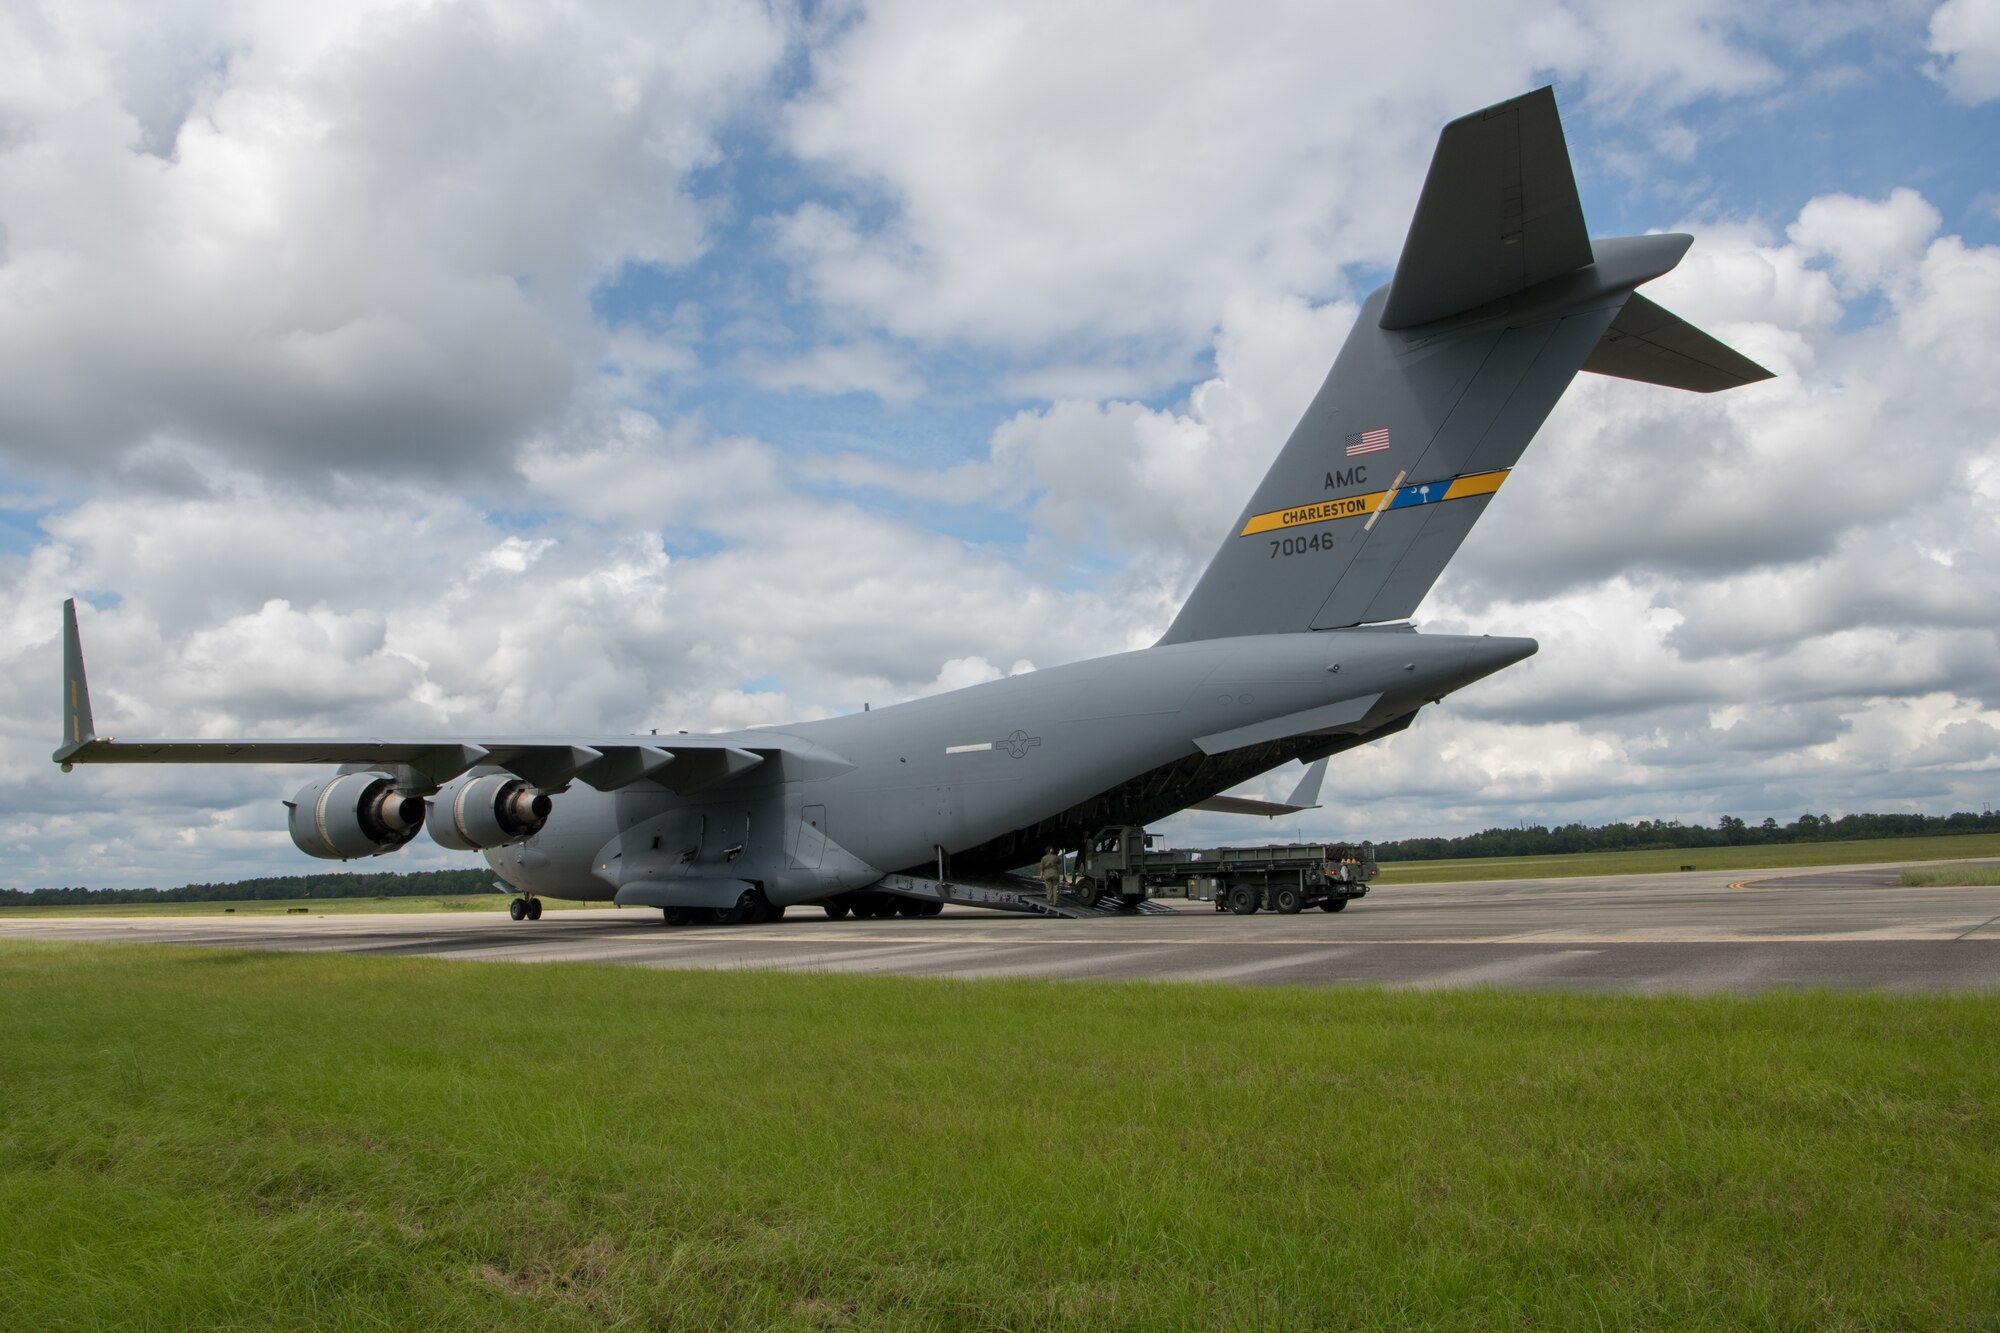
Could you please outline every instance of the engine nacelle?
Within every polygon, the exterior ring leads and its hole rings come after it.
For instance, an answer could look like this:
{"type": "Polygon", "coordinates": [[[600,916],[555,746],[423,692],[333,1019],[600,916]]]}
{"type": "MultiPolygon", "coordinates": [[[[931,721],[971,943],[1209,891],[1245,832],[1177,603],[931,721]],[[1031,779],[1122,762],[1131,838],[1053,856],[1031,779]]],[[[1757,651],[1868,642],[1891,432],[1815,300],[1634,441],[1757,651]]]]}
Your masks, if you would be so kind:
{"type": "Polygon", "coordinates": [[[378,772],[357,772],[311,782],[285,803],[289,808],[289,832],[297,848],[316,858],[346,860],[378,855],[397,850],[413,839],[423,827],[425,809],[422,797],[397,793],[392,777],[378,772]]]}
{"type": "Polygon", "coordinates": [[[521,842],[542,830],[553,806],[549,796],[533,791],[525,781],[504,772],[462,777],[443,786],[433,799],[429,823],[432,839],[446,848],[459,851],[484,850],[521,842]]]}

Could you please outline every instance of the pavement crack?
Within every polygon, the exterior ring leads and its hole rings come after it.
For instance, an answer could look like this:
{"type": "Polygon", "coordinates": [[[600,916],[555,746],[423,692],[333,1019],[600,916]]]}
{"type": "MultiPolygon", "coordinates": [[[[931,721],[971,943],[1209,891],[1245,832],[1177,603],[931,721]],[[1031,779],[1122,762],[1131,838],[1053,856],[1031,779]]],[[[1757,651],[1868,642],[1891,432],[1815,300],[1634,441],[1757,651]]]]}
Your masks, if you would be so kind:
{"type": "Polygon", "coordinates": [[[2000,914],[1991,918],[1972,927],[1960,934],[1952,937],[1954,942],[1963,940],[2000,922],[2000,914]]]}

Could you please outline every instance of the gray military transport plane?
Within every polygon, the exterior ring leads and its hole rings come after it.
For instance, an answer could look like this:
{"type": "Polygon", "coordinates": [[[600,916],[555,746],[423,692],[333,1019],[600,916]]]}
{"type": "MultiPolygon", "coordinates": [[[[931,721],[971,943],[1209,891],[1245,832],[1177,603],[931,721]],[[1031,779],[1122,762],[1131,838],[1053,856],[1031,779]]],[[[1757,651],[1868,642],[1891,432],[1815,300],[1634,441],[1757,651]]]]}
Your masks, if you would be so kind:
{"type": "Polygon", "coordinates": [[[981,901],[972,887],[1053,847],[1078,848],[1105,825],[1142,825],[1190,807],[1273,814],[1296,808],[1221,793],[1290,760],[1310,762],[1405,730],[1421,707],[1536,652],[1533,639],[1418,634],[1407,622],[1579,369],[1705,393],[1769,378],[1769,372],[1634,292],[1677,265],[1693,238],[1672,233],[1594,240],[1587,234],[1552,90],[1545,88],[1466,116],[1444,128],[1392,281],[1368,297],[1325,382],[1167,631],[1153,648],[1055,667],[845,717],[714,735],[119,741],[94,734],[73,602],[65,605],[62,768],[91,763],[296,763],[340,766],[287,801],[291,838],[309,856],[343,860],[397,851],[427,826],[445,848],[478,851],[518,894],[515,916],[540,916],[539,896],[661,907],[667,921],[766,919],[802,902],[876,913],[901,899],[981,901]]]}

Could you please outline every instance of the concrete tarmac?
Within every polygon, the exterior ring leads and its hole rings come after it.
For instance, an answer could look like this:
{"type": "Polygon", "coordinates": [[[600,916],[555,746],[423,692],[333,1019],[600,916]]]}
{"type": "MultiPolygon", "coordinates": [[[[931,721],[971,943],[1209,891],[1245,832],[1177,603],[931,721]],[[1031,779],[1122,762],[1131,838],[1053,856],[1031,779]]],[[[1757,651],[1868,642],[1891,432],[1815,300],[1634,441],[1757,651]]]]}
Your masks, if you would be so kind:
{"type": "Polygon", "coordinates": [[[297,951],[333,951],[520,962],[591,961],[658,967],[975,977],[1029,977],[1279,984],[1366,984],[1416,988],[1497,987],[1639,993],[1742,993],[1805,987],[1912,992],[2000,988],[2000,887],[1904,888],[1893,865],[1812,869],[1409,885],[1383,884],[1343,912],[1235,917],[1196,903],[1170,914],[1060,920],[950,907],[939,918],[831,921],[816,908],[794,908],[783,922],[747,927],[666,927],[651,909],[552,911],[536,922],[512,922],[501,912],[260,917],[65,917],[0,919],[0,938],[134,941],[297,951]]]}

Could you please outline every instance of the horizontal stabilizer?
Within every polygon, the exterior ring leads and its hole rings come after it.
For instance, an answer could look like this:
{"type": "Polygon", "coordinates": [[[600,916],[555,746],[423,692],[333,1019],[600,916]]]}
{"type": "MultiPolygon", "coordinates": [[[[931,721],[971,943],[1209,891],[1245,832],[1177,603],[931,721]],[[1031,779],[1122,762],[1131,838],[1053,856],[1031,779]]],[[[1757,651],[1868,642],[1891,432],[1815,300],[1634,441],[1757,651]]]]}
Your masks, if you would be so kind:
{"type": "Polygon", "coordinates": [[[1381,328],[1399,329],[1436,321],[1520,292],[1540,282],[1591,264],[1594,258],[1552,89],[1546,87],[1450,122],[1442,132],[1380,319],[1381,328]]]}
{"type": "Polygon", "coordinates": [[[1631,296],[1581,368],[1599,374],[1709,394],[1774,377],[1770,371],[1636,292],[1631,296]]]}

